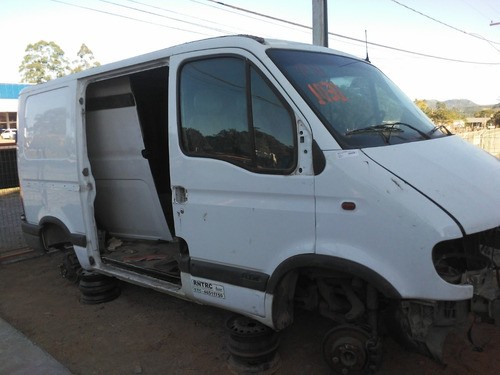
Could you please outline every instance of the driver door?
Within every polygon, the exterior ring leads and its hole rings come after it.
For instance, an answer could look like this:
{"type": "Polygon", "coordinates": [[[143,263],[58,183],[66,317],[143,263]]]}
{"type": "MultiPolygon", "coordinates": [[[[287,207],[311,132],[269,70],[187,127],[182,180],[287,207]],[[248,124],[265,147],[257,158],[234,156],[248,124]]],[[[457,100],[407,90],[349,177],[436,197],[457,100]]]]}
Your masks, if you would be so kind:
{"type": "Polygon", "coordinates": [[[177,98],[176,110],[171,110],[170,125],[171,174],[176,235],[187,242],[191,263],[191,272],[212,280],[222,280],[238,286],[263,290],[270,274],[284,260],[295,254],[314,253],[315,228],[314,177],[312,171],[311,152],[304,151],[312,142],[310,132],[297,117],[296,113],[273,83],[273,78],[265,75],[260,64],[251,62],[252,55],[238,50],[214,51],[214,55],[200,57],[193,53],[171,58],[171,72],[179,71],[170,81],[171,97],[177,98]]]}

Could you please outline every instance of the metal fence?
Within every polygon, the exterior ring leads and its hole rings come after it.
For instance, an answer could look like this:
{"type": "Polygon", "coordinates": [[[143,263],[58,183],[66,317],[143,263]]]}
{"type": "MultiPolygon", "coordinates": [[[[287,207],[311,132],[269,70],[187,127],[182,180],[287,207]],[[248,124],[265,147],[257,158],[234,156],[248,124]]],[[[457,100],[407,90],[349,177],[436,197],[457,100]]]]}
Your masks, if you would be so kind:
{"type": "Polygon", "coordinates": [[[483,149],[498,158],[500,158],[500,128],[495,129],[488,129],[468,132],[458,133],[457,134],[469,142],[483,149]]]}
{"type": "Polygon", "coordinates": [[[2,146],[0,149],[0,263],[9,260],[18,259],[33,251],[28,249],[23,237],[20,225],[20,219],[22,212],[22,206],[20,194],[18,175],[16,159],[16,146],[2,146]]]}
{"type": "Polygon", "coordinates": [[[19,186],[18,173],[16,160],[16,156],[17,146],[13,145],[6,145],[0,147],[0,189],[11,188],[19,186]]]}

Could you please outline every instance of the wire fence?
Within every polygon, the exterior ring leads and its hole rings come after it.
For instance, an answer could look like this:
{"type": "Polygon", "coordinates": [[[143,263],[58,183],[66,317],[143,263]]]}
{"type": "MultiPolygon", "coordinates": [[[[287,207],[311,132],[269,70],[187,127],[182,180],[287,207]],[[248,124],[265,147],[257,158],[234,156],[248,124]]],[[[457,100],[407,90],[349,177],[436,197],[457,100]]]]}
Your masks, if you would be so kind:
{"type": "Polygon", "coordinates": [[[1,189],[0,192],[0,224],[0,254],[19,249],[27,248],[20,226],[21,222],[20,218],[22,211],[22,207],[19,188],[15,188],[1,189]]]}
{"type": "Polygon", "coordinates": [[[467,141],[483,149],[498,158],[500,158],[500,127],[495,129],[487,129],[483,130],[458,133],[456,134],[458,135],[467,141]]]}
{"type": "Polygon", "coordinates": [[[17,167],[16,156],[17,146],[13,145],[0,146],[0,189],[11,188],[19,186],[18,172],[17,167]]]}
{"type": "Polygon", "coordinates": [[[2,146],[0,149],[0,262],[10,259],[17,258],[23,255],[29,251],[25,242],[20,225],[21,223],[22,206],[20,194],[17,165],[16,160],[16,146],[2,146]]]}

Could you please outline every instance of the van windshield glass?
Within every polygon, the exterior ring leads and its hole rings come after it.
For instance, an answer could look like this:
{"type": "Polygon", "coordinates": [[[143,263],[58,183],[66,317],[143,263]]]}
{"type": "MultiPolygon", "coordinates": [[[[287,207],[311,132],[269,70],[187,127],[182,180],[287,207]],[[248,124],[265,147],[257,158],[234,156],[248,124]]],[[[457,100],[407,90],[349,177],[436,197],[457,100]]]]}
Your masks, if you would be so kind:
{"type": "Polygon", "coordinates": [[[271,49],[267,51],[270,57],[314,111],[343,148],[363,148],[418,141],[444,136],[450,134],[442,130],[436,128],[426,115],[379,70],[367,62],[348,57],[325,53],[291,50],[271,49]]]}

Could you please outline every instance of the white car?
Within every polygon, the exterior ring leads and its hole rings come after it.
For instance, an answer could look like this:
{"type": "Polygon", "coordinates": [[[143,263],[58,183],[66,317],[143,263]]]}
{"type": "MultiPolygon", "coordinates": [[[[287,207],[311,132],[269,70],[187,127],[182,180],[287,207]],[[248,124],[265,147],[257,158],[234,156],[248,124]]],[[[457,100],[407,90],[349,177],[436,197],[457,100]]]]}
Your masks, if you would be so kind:
{"type": "Polygon", "coordinates": [[[5,129],[0,135],[2,139],[16,139],[17,131],[16,129],[5,129]]]}

